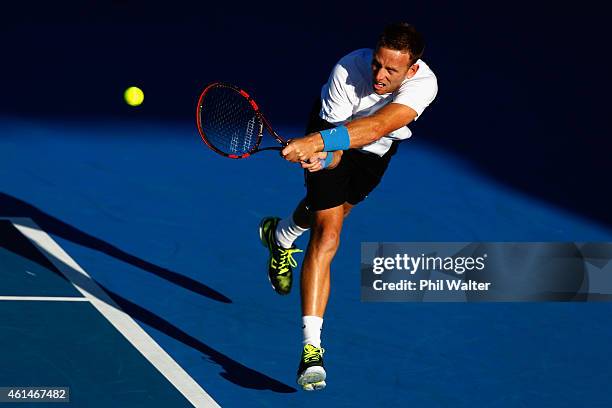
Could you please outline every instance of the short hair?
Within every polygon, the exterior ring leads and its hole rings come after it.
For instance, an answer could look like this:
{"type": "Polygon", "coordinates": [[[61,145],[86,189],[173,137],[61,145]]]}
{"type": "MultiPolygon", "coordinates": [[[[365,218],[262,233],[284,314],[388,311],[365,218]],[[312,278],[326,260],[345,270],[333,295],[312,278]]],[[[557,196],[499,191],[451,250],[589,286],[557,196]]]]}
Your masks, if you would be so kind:
{"type": "Polygon", "coordinates": [[[414,64],[423,54],[425,44],[422,36],[413,25],[405,22],[399,22],[387,25],[379,36],[376,48],[383,47],[409,53],[411,58],[410,65],[414,64]]]}

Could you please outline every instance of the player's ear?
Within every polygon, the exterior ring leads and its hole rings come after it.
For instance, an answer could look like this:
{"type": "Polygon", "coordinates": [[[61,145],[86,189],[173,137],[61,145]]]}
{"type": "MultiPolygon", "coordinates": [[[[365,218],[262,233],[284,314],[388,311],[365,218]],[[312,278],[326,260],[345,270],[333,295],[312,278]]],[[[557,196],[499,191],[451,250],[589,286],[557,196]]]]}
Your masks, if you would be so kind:
{"type": "Polygon", "coordinates": [[[409,79],[413,77],[417,72],[419,68],[419,65],[416,63],[409,67],[409,68],[406,74],[406,79],[409,79]]]}

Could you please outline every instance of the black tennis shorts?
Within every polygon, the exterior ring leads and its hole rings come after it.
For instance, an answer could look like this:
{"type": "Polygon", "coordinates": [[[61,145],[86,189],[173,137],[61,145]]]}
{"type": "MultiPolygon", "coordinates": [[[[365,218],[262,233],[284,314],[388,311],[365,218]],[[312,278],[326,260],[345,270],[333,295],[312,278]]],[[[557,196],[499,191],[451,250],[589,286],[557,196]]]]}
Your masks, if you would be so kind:
{"type": "MultiPolygon", "coordinates": [[[[305,182],[307,193],[305,202],[308,209],[318,211],[338,206],[347,202],[354,205],[364,200],[379,183],[387,168],[391,158],[397,150],[399,142],[395,140],[388,152],[381,157],[375,154],[361,151],[356,149],[350,149],[345,151],[338,166],[333,169],[319,171],[312,173],[305,170],[305,182]]],[[[335,127],[336,126],[320,118],[319,113],[322,105],[319,98],[311,111],[306,134],[335,127]]]]}

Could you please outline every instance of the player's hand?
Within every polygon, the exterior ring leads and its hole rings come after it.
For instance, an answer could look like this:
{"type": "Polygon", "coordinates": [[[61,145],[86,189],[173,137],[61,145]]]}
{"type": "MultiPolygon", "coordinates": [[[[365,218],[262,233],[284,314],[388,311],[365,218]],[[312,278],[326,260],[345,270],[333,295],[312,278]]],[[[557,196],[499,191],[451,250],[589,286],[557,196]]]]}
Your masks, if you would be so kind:
{"type": "Polygon", "coordinates": [[[324,169],[324,161],[327,156],[328,152],[319,152],[314,155],[307,161],[301,163],[301,167],[311,172],[315,172],[324,169]]]}
{"type": "Polygon", "coordinates": [[[331,170],[339,165],[343,151],[337,151],[335,152],[320,152],[315,154],[309,161],[305,162],[301,162],[301,167],[311,172],[315,172],[325,169],[331,170]],[[333,154],[332,162],[326,168],[324,165],[325,160],[328,154],[333,154]]]}
{"type": "Polygon", "coordinates": [[[306,162],[318,152],[317,148],[317,144],[312,134],[304,137],[290,140],[289,143],[281,152],[282,157],[291,162],[299,163],[300,162],[306,162]]]}

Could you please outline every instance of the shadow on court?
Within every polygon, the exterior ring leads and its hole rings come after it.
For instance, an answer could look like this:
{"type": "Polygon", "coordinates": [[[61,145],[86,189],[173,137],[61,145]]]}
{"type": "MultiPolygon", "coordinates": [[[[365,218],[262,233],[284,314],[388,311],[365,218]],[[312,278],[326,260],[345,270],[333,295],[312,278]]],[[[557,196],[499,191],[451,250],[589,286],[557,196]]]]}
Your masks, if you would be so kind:
{"type": "MultiPolygon", "coordinates": [[[[14,240],[15,234],[19,234],[13,225],[8,221],[4,220],[0,220],[0,248],[3,248],[23,258],[38,264],[54,273],[64,280],[67,280],[65,276],[45,257],[36,249],[32,243],[26,240],[14,240]]],[[[0,216],[5,215],[1,212],[2,207],[0,207],[0,216]]]]}
{"type": "MultiPolygon", "coordinates": [[[[259,390],[268,390],[278,393],[295,393],[296,389],[236,361],[211,347],[148,310],[115,293],[110,291],[99,283],[83,274],[71,268],[62,273],[28,240],[15,240],[15,234],[21,234],[8,222],[0,222],[0,247],[42,266],[83,289],[99,300],[106,303],[112,307],[118,307],[133,318],[202,353],[211,361],[220,366],[223,370],[221,376],[232,383],[241,387],[259,390]]],[[[16,216],[13,212],[10,216],[16,216]]]]}
{"type": "Polygon", "coordinates": [[[7,194],[0,192],[0,216],[15,217],[25,217],[33,219],[47,233],[56,235],[80,245],[96,250],[116,259],[151,273],[181,287],[219,302],[232,303],[231,299],[212,288],[200,282],[175,272],[151,263],[128,253],[116,247],[111,244],[84,232],[60,220],[21,200],[7,194]]]}
{"type": "Polygon", "coordinates": [[[211,361],[221,366],[225,371],[219,375],[238,386],[259,390],[268,390],[279,393],[291,393],[296,392],[296,389],[245,366],[212,348],[153,313],[106,289],[104,289],[119,306],[123,310],[132,317],[146,324],[188,346],[208,356],[211,361]]]}

